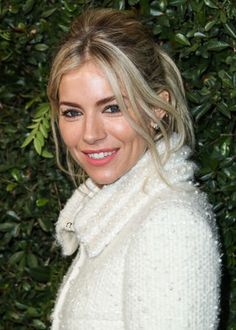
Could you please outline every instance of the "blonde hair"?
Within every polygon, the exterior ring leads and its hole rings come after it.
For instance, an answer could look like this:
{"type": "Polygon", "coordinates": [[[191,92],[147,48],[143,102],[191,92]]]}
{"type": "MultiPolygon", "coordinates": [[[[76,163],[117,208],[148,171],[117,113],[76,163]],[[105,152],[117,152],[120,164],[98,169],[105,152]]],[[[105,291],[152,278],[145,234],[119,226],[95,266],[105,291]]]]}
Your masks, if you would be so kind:
{"type": "MultiPolygon", "coordinates": [[[[56,156],[59,167],[63,169],[60,159],[59,147],[56,124],[58,120],[59,96],[59,88],[62,76],[71,70],[79,67],[88,59],[92,60],[102,68],[106,75],[119,105],[132,126],[145,140],[154,160],[159,175],[165,180],[162,170],[163,165],[173,151],[170,145],[170,137],[174,132],[178,132],[178,141],[173,150],[178,150],[185,143],[193,145],[194,141],[192,122],[187,108],[183,84],[180,73],[174,62],[155,42],[145,27],[134,16],[132,12],[109,9],[94,9],[85,12],[74,21],[66,39],[60,48],[54,60],[51,70],[48,88],[48,96],[51,104],[52,114],[52,128],[56,149],[56,156]],[[160,156],[156,148],[156,140],[165,139],[166,151],[164,155],[160,156]],[[133,116],[127,111],[121,90],[125,92],[131,106],[133,116]],[[155,110],[162,109],[167,113],[163,119],[157,117],[155,110]],[[164,91],[168,92],[170,99],[167,103],[159,94],[164,91]],[[158,125],[158,131],[154,133],[150,126],[151,121],[158,125]]],[[[79,167],[66,149],[68,171],[72,178],[76,178],[79,167]]]]}

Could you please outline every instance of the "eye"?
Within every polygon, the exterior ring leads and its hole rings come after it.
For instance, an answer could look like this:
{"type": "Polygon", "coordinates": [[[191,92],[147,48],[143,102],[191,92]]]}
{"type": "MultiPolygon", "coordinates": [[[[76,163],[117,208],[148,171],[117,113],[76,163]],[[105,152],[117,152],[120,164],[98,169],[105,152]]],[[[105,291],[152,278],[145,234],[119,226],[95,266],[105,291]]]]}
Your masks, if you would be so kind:
{"type": "Polygon", "coordinates": [[[119,106],[116,104],[112,104],[114,105],[109,105],[105,107],[104,112],[107,113],[111,114],[115,113],[119,113],[121,112],[119,106]]]}
{"type": "Polygon", "coordinates": [[[72,119],[78,117],[82,115],[81,111],[80,111],[76,109],[68,109],[64,110],[61,110],[61,115],[69,119],[72,119]]]}

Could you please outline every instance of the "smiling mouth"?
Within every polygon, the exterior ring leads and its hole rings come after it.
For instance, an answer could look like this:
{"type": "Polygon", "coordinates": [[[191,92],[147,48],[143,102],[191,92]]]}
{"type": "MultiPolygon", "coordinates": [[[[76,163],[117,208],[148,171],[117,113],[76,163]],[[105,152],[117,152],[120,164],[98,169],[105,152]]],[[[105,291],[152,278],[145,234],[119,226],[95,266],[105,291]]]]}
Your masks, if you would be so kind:
{"type": "Polygon", "coordinates": [[[116,149],[104,150],[97,150],[96,152],[92,150],[87,150],[83,151],[83,152],[86,157],[88,163],[94,166],[101,166],[109,164],[116,156],[119,149],[117,147],[116,149]]]}
{"type": "Polygon", "coordinates": [[[92,153],[88,153],[87,156],[92,159],[103,159],[114,154],[117,151],[113,150],[115,151],[107,152],[92,153]]]}

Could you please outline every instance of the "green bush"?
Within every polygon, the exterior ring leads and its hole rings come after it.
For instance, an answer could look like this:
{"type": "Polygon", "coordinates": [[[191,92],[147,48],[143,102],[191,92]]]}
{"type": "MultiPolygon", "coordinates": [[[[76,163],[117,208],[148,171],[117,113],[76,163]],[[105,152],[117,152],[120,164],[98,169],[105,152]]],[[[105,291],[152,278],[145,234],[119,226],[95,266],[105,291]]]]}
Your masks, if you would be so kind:
{"type": "Polygon", "coordinates": [[[57,169],[53,155],[54,149],[50,134],[48,105],[46,95],[46,87],[51,59],[56,50],[59,41],[67,30],[73,17],[79,14],[85,7],[92,6],[134,10],[140,18],[153,32],[158,42],[163,45],[179,66],[184,78],[190,108],[195,121],[197,144],[195,157],[199,164],[198,180],[201,186],[208,194],[215,211],[220,231],[224,256],[222,295],[222,314],[221,329],[236,329],[235,290],[235,248],[236,238],[235,215],[236,194],[235,185],[236,171],[234,137],[236,103],[236,29],[235,25],[236,11],[235,1],[199,0],[173,0],[147,1],[143,0],[115,1],[91,1],[85,0],[71,1],[61,0],[57,1],[35,0],[0,1],[0,52],[1,64],[0,87],[0,150],[1,195],[0,250],[0,286],[1,294],[0,329],[48,329],[50,322],[49,318],[58,286],[71,260],[62,260],[54,238],[54,224],[60,210],[71,193],[73,187],[69,180],[57,169]],[[21,149],[23,142],[26,147],[21,149]]]}

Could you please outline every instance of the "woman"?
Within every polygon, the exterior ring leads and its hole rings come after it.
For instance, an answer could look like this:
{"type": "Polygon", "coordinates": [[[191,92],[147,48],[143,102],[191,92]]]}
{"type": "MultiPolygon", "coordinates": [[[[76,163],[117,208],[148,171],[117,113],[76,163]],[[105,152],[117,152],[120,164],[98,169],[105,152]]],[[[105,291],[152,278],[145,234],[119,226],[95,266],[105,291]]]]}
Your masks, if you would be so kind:
{"type": "Polygon", "coordinates": [[[182,81],[178,70],[172,60],[155,43],[142,24],[128,12],[101,9],[86,12],[75,21],[67,38],[61,47],[53,63],[48,89],[48,93],[52,108],[52,121],[59,162],[59,145],[56,135],[55,123],[58,123],[60,134],[66,147],[69,172],[74,179],[78,174],[76,168],[81,167],[89,177],[86,182],[78,187],[61,212],[56,228],[58,241],[62,247],[63,255],[70,255],[79,250],[60,288],[53,314],[52,329],[84,330],[147,329],[169,330],[173,329],[204,330],[217,329],[219,290],[220,262],[215,222],[205,196],[196,187],[193,182],[195,166],[189,159],[193,137],[191,121],[186,105],[182,81]]]}

